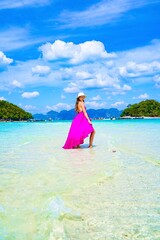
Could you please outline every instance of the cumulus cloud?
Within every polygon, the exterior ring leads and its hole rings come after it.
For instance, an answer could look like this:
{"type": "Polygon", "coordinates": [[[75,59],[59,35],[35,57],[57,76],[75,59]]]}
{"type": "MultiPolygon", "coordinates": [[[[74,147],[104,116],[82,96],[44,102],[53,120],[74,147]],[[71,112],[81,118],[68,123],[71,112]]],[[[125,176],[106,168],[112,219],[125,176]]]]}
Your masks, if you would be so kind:
{"type": "Polygon", "coordinates": [[[126,84],[125,84],[122,86],[121,86],[118,84],[113,84],[114,88],[121,91],[130,91],[132,89],[131,86],[130,86],[126,84]]]}
{"type": "Polygon", "coordinates": [[[122,90],[128,91],[132,90],[132,87],[126,84],[125,83],[122,87],[122,90]]]}
{"type": "Polygon", "coordinates": [[[80,79],[87,79],[91,77],[91,74],[85,71],[77,71],[76,73],[76,77],[80,79]]]}
{"type": "Polygon", "coordinates": [[[119,80],[115,78],[114,78],[107,73],[106,74],[104,73],[98,72],[100,73],[95,74],[95,77],[91,79],[81,82],[81,84],[80,84],[82,88],[92,88],[94,87],[99,88],[104,87],[111,86],[119,80]]]}
{"type": "Polygon", "coordinates": [[[72,43],[74,42],[65,42],[60,40],[56,40],[53,44],[49,43],[47,43],[38,48],[40,49],[38,50],[42,51],[43,56],[45,59],[50,61],[54,60],[58,60],[67,59],[70,64],[78,64],[87,61],[95,61],[99,59],[101,59],[112,58],[116,56],[114,53],[108,54],[110,53],[107,53],[102,42],[98,41],[87,41],[83,43],[77,44],[72,43]]]}
{"type": "Polygon", "coordinates": [[[125,51],[122,51],[117,53],[118,57],[117,56],[116,62],[118,62],[119,67],[122,66],[126,66],[126,63],[131,62],[138,64],[149,63],[156,61],[160,62],[160,41],[159,39],[155,39],[151,41],[150,44],[149,44],[145,46],[139,47],[125,51]]]}
{"type": "Polygon", "coordinates": [[[73,105],[71,105],[64,103],[58,103],[52,106],[46,106],[47,110],[53,110],[59,112],[62,110],[71,110],[73,107],[73,105]]]}
{"type": "Polygon", "coordinates": [[[76,93],[81,90],[88,89],[101,89],[110,91],[114,92],[114,90],[116,94],[125,94],[126,91],[130,91],[132,88],[132,87],[126,84],[121,84],[120,79],[119,81],[118,76],[115,74],[107,72],[107,69],[104,67],[103,69],[102,65],[99,72],[99,67],[97,66],[98,67],[94,67],[94,71],[91,73],[90,74],[90,78],[86,79],[81,79],[74,77],[74,82],[72,79],[69,83],[68,86],[64,88],[64,91],[68,93],[76,93]]]}
{"type": "Polygon", "coordinates": [[[78,92],[79,90],[88,89],[99,88],[99,89],[107,87],[113,87],[119,82],[118,78],[110,76],[106,71],[105,73],[106,69],[101,69],[100,73],[98,69],[96,69],[96,71],[92,73],[91,78],[87,79],[76,79],[75,82],[70,82],[66,88],[64,88],[64,91],[69,93],[70,92],[75,93],[73,92],[78,92]]]}
{"type": "Polygon", "coordinates": [[[90,108],[97,109],[106,107],[106,102],[102,102],[90,101],[86,101],[85,103],[88,108],[90,108]]]}
{"type": "Polygon", "coordinates": [[[51,70],[49,66],[44,66],[38,65],[34,67],[32,67],[32,72],[33,74],[37,74],[41,76],[44,76],[50,73],[51,70]]]}
{"type": "Polygon", "coordinates": [[[76,83],[71,82],[71,84],[70,82],[68,86],[64,88],[64,91],[67,93],[76,93],[80,91],[80,89],[77,85],[76,83]]]}
{"type": "Polygon", "coordinates": [[[34,106],[30,105],[26,105],[25,104],[24,109],[28,111],[31,110],[35,110],[37,108],[34,106]]]}
{"type": "Polygon", "coordinates": [[[160,88],[160,75],[158,74],[159,75],[155,75],[153,79],[154,83],[155,81],[155,86],[158,88],[160,88]]]}
{"type": "Polygon", "coordinates": [[[150,96],[146,93],[145,93],[143,94],[142,94],[136,97],[133,97],[133,99],[148,99],[149,97],[150,96]]]}
{"type": "Polygon", "coordinates": [[[32,98],[36,97],[40,95],[39,92],[35,91],[33,92],[24,92],[21,96],[24,98],[32,98]]]}
{"type": "Polygon", "coordinates": [[[112,95],[120,95],[118,94],[122,95],[126,94],[126,91],[128,91],[132,90],[132,87],[126,84],[122,85],[122,87],[119,83],[115,83],[114,85],[113,83],[113,88],[107,89],[110,90],[112,95]]]}
{"type": "Polygon", "coordinates": [[[12,86],[12,81],[15,79],[21,83],[23,88],[28,87],[26,86],[35,88],[38,86],[57,86],[61,84],[62,84],[62,76],[64,71],[60,70],[60,66],[54,65],[55,69],[51,69],[51,72],[44,77],[40,77],[40,75],[36,74],[32,74],[31,70],[33,66],[44,66],[44,63],[42,59],[34,59],[36,60],[31,60],[23,62],[21,61],[17,61],[15,65],[9,65],[7,71],[3,71],[1,74],[1,81],[0,88],[4,89],[9,90],[13,89],[14,82],[12,86]]]}
{"type": "Polygon", "coordinates": [[[126,66],[122,67],[119,68],[119,72],[121,76],[126,77],[139,77],[141,76],[154,74],[160,71],[160,62],[156,61],[154,61],[150,63],[144,63],[138,64],[135,62],[128,62],[126,66]]]}
{"type": "Polygon", "coordinates": [[[118,101],[112,104],[111,105],[111,106],[116,107],[123,105],[127,105],[126,104],[124,101],[118,101]]]}
{"type": "Polygon", "coordinates": [[[90,99],[93,101],[98,101],[102,99],[100,95],[98,95],[92,98],[90,99]]]}
{"type": "Polygon", "coordinates": [[[15,80],[14,81],[13,79],[12,84],[14,87],[18,87],[21,88],[22,86],[22,85],[19,81],[15,80]]]}
{"type": "Polygon", "coordinates": [[[7,100],[2,96],[1,95],[0,100],[7,100]]]}
{"type": "Polygon", "coordinates": [[[7,58],[5,54],[1,51],[0,52],[0,66],[8,65],[13,62],[13,59],[9,58],[7,58]]]}
{"type": "MultiPolygon", "coordinates": [[[[13,76],[19,82],[19,78],[23,87],[31,86],[35,88],[38,86],[49,86],[63,88],[65,93],[75,93],[89,89],[95,89],[97,90],[96,94],[99,94],[98,89],[100,89],[113,95],[120,94],[124,94],[134,88],[135,80],[140,84],[144,84],[144,79],[159,88],[159,63],[158,56],[160,60],[160,41],[153,41],[150,45],[136,49],[120,52],[117,53],[117,58],[111,60],[112,64],[108,64],[108,58],[99,58],[98,61],[88,62],[84,62],[77,64],[70,64],[67,68],[68,59],[63,61],[48,62],[43,58],[31,60],[25,62],[19,61],[15,65],[11,64],[8,66],[7,71],[3,71],[1,74],[1,82],[0,89],[10,90],[14,86],[20,86],[18,82],[13,82],[13,76]],[[50,73],[45,75],[45,78],[39,77],[41,72],[48,73],[50,68],[50,73]],[[135,75],[134,79],[128,77],[131,73],[135,75]],[[126,71],[122,71],[120,76],[119,70],[124,67],[126,71]],[[151,74],[146,75],[145,71],[150,71],[151,74]],[[42,65],[49,68],[42,69],[42,65]],[[129,62],[134,64],[127,65],[129,62]]],[[[73,58],[75,54],[71,54],[71,58],[69,60],[73,58]]],[[[77,48],[77,45],[73,44],[77,48]]]]}

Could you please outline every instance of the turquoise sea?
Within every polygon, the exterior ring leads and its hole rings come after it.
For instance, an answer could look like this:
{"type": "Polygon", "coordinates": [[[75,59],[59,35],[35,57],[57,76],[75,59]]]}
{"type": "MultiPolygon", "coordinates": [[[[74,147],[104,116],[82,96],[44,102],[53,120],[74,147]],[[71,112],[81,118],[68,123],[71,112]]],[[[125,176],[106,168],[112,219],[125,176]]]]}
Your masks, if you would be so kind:
{"type": "Polygon", "coordinates": [[[64,143],[70,126],[71,121],[39,122],[35,123],[21,122],[0,122],[0,240],[160,240],[160,119],[136,119],[134,120],[116,120],[92,121],[96,131],[94,146],[91,150],[87,148],[88,140],[87,138],[81,149],[65,150],[61,148],[64,143]]]}

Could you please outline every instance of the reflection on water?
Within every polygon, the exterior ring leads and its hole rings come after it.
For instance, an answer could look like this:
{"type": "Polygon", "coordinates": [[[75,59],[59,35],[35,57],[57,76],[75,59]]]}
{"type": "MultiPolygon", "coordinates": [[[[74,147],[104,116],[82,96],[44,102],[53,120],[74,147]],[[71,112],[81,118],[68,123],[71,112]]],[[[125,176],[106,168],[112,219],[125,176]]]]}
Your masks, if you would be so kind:
{"type": "Polygon", "coordinates": [[[160,161],[159,146],[160,138],[159,134],[160,126],[160,122],[156,121],[140,121],[129,122],[125,121],[103,122],[95,122],[94,125],[97,131],[93,149],[87,149],[87,139],[82,149],[64,150],[61,148],[66,137],[70,123],[66,122],[56,123],[0,123],[0,236],[0,240],[56,240],[60,239],[79,240],[125,240],[129,239],[142,240],[160,240],[160,172],[159,165],[160,161]]]}

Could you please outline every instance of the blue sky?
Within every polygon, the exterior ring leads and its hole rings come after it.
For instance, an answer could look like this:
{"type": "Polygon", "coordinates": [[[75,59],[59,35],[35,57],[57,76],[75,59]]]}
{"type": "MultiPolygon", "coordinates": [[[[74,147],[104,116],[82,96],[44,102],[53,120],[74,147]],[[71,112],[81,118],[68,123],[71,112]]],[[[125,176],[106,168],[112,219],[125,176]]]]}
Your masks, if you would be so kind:
{"type": "Polygon", "coordinates": [[[60,111],[64,109],[68,110],[74,107],[76,97],[78,92],[82,91],[86,93],[87,97],[85,103],[87,108],[94,108],[94,109],[115,107],[119,109],[123,109],[129,104],[135,103],[147,99],[154,99],[160,101],[160,31],[159,27],[160,23],[160,0],[109,0],[101,1],[93,0],[87,1],[79,0],[75,1],[71,0],[0,0],[0,99],[9,101],[32,113],[45,113],[51,110],[60,111]]]}

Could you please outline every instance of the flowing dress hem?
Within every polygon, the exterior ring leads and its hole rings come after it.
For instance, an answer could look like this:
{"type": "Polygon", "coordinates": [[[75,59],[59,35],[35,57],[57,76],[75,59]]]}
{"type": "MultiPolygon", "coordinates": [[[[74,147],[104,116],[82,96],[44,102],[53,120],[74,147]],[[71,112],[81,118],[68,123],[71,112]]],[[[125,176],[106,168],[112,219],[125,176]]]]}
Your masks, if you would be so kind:
{"type": "Polygon", "coordinates": [[[75,140],[75,138],[72,144],[70,143],[71,144],[66,144],[61,148],[68,149],[72,149],[77,146],[84,143],[84,139],[88,137],[88,135],[94,131],[94,130],[90,132],[83,135],[81,139],[75,140]]]}

